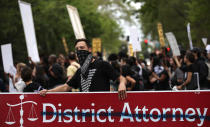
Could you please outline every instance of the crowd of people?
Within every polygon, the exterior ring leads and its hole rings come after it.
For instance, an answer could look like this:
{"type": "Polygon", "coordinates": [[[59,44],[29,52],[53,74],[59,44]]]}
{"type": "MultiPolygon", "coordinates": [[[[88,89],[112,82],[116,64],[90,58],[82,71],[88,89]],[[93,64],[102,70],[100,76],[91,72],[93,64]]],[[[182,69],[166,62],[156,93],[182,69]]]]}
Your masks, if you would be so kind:
{"type": "Polygon", "coordinates": [[[80,91],[84,92],[101,91],[120,91],[119,97],[126,98],[125,91],[146,91],[183,90],[200,90],[210,89],[210,50],[202,50],[198,48],[194,48],[193,50],[181,50],[181,56],[173,56],[166,53],[166,49],[157,50],[153,53],[150,54],[149,62],[143,59],[139,59],[133,56],[129,56],[125,53],[121,52],[117,54],[110,54],[105,62],[102,57],[101,53],[97,53],[91,54],[90,46],[87,39],[76,40],[75,46],[76,52],[70,52],[67,57],[62,54],[57,55],[52,54],[48,57],[40,56],[40,63],[35,63],[29,58],[30,64],[20,63],[15,64],[17,72],[15,76],[1,72],[0,81],[0,92],[8,92],[9,78],[12,78],[13,86],[18,92],[40,92],[43,96],[48,92],[75,92],[80,91]]]}
{"type": "MultiPolygon", "coordinates": [[[[210,50],[204,50],[197,48],[190,50],[181,50],[181,56],[174,56],[169,53],[165,47],[160,50],[150,54],[149,63],[142,59],[138,59],[135,57],[130,57],[127,55],[122,53],[116,54],[111,54],[108,59],[110,63],[113,67],[125,77],[128,82],[127,86],[127,90],[138,91],[154,91],[152,90],[158,91],[163,90],[161,91],[168,90],[203,90],[210,89],[210,50]]],[[[114,91],[117,87],[114,85],[118,83],[112,83],[112,88],[114,91]]]]}

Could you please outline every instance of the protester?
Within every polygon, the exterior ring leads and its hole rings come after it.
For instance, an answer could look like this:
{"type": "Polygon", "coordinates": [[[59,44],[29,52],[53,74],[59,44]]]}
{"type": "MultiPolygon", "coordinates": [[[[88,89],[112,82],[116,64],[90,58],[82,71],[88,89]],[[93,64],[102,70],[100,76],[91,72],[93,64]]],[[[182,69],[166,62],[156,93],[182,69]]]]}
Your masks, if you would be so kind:
{"type": "Polygon", "coordinates": [[[21,70],[21,77],[25,83],[26,85],[26,86],[23,90],[23,92],[37,92],[43,89],[41,85],[32,81],[32,69],[30,67],[26,66],[21,70]]]}
{"type": "Polygon", "coordinates": [[[126,97],[126,89],[125,84],[126,86],[126,81],[124,77],[118,74],[112,67],[109,63],[103,61],[97,60],[93,58],[90,52],[91,50],[89,41],[85,39],[78,39],[75,44],[75,47],[78,59],[81,66],[81,68],[77,70],[77,71],[70,81],[60,86],[53,89],[47,90],[46,89],[41,91],[40,93],[43,97],[47,92],[64,92],[68,91],[73,88],[71,87],[77,88],[81,88],[79,89],[83,92],[102,91],[110,91],[110,85],[109,81],[110,79],[114,80],[118,79],[120,83],[118,88],[119,94],[119,98],[121,99],[125,99],[126,97]]]}
{"type": "Polygon", "coordinates": [[[40,64],[36,64],[33,70],[32,74],[33,78],[33,82],[40,84],[43,88],[48,88],[48,80],[49,80],[44,68],[44,66],[40,64]]]}
{"type": "Polygon", "coordinates": [[[208,50],[207,51],[207,59],[206,63],[208,67],[208,71],[207,82],[208,85],[207,86],[208,89],[210,89],[210,49],[208,50]]]}
{"type": "Polygon", "coordinates": [[[48,62],[49,66],[50,66],[56,63],[57,61],[57,56],[55,54],[51,54],[48,58],[48,62]]]}
{"type": "Polygon", "coordinates": [[[153,86],[155,90],[167,90],[171,89],[169,87],[169,76],[167,72],[164,67],[166,65],[163,63],[163,59],[159,58],[161,57],[155,56],[153,59],[153,64],[152,62],[153,67],[152,70],[152,74],[150,82],[153,83],[153,86]]]}
{"type": "Polygon", "coordinates": [[[64,75],[66,76],[66,59],[64,55],[63,54],[59,54],[57,59],[57,63],[63,68],[64,75]]]}
{"type": "Polygon", "coordinates": [[[177,86],[177,89],[180,90],[186,89],[189,90],[197,89],[197,86],[194,81],[195,78],[193,74],[196,72],[195,65],[196,64],[193,64],[195,60],[194,56],[191,52],[187,52],[184,58],[184,62],[186,65],[187,66],[183,65],[181,67],[181,65],[175,57],[178,67],[179,67],[184,71],[186,76],[184,77],[186,77],[184,82],[180,85],[177,86]]]}
{"type": "Polygon", "coordinates": [[[132,91],[134,88],[136,84],[136,82],[134,78],[132,77],[132,73],[130,64],[129,63],[129,59],[127,58],[122,58],[121,61],[121,66],[122,64],[121,70],[121,74],[126,78],[127,82],[127,86],[126,86],[128,91],[132,91]]]}
{"type": "Polygon", "coordinates": [[[200,49],[196,48],[195,47],[192,51],[193,54],[195,59],[195,64],[194,62],[195,66],[195,68],[196,70],[194,71],[198,72],[199,76],[199,80],[200,88],[202,89],[206,89],[207,87],[207,79],[206,79],[208,75],[208,68],[205,62],[205,58],[203,58],[201,57],[201,53],[200,49]]]}
{"type": "Polygon", "coordinates": [[[0,68],[0,92],[8,92],[8,81],[7,76],[3,71],[1,67],[0,68]]]}
{"type": "Polygon", "coordinates": [[[67,73],[68,81],[71,79],[77,70],[78,68],[79,70],[80,66],[77,62],[76,58],[76,54],[74,52],[70,52],[69,55],[68,59],[69,57],[69,64],[70,64],[67,69],[67,73]]]}
{"type": "Polygon", "coordinates": [[[67,79],[66,79],[63,69],[59,64],[56,63],[52,65],[49,69],[49,75],[50,73],[49,77],[48,88],[51,89],[57,86],[61,85],[65,83],[67,79]]]}
{"type": "MultiPolygon", "coordinates": [[[[116,71],[119,73],[121,73],[121,66],[118,60],[118,55],[114,53],[113,53],[109,55],[108,60],[108,61],[114,69],[116,71]]],[[[117,91],[118,89],[119,82],[116,80],[117,81],[112,81],[111,79],[110,84],[110,91],[117,91]]]]}
{"type": "Polygon", "coordinates": [[[175,59],[179,60],[178,59],[177,56],[174,56],[174,60],[173,57],[171,60],[170,58],[170,63],[173,71],[170,78],[170,83],[172,89],[174,86],[178,86],[182,84],[184,81],[184,73],[176,64],[175,59]]]}
{"type": "Polygon", "coordinates": [[[152,82],[151,84],[150,81],[150,77],[152,73],[148,68],[147,65],[146,61],[138,60],[139,65],[141,65],[142,71],[142,75],[143,83],[142,83],[144,86],[144,90],[149,91],[153,90],[152,82]]]}
{"type": "MultiPolygon", "coordinates": [[[[15,79],[13,81],[13,83],[15,87],[18,92],[23,92],[23,90],[26,86],[25,82],[22,80],[21,75],[21,71],[26,65],[23,63],[19,63],[16,65],[17,71],[17,72],[15,76],[15,79]]],[[[12,78],[13,80],[13,77],[11,77],[12,78]]]]}

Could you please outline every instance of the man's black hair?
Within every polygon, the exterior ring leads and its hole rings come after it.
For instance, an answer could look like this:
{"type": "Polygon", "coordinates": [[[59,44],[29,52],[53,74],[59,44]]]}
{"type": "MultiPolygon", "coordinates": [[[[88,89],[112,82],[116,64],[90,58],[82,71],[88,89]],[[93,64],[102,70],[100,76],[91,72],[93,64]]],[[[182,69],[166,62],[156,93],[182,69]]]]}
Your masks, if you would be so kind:
{"type": "Polygon", "coordinates": [[[77,43],[82,41],[86,42],[86,44],[88,47],[89,49],[91,46],[91,44],[89,40],[87,39],[77,39],[75,42],[75,47],[77,43]]]}
{"type": "Polygon", "coordinates": [[[27,82],[32,80],[32,69],[30,67],[26,66],[22,68],[21,73],[21,77],[24,82],[27,82]]]}

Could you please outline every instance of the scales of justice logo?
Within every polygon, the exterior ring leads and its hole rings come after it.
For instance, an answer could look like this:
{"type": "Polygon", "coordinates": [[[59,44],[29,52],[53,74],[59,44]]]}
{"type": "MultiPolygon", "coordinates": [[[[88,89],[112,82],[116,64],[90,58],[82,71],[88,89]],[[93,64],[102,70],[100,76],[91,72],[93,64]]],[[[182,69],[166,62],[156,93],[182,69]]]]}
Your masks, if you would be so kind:
{"type": "Polygon", "coordinates": [[[23,127],[24,120],[23,119],[24,110],[23,109],[23,104],[28,104],[26,103],[32,104],[31,109],[29,115],[27,119],[30,121],[34,121],[38,120],[38,118],[35,110],[34,105],[37,105],[37,103],[33,101],[24,101],[23,103],[24,95],[20,95],[19,98],[21,102],[16,104],[11,104],[7,103],[7,106],[9,106],[9,109],[5,123],[9,125],[12,125],[16,123],[12,110],[12,107],[19,107],[20,105],[20,112],[19,110],[20,114],[20,118],[19,123],[20,121],[20,127],[23,127]]]}

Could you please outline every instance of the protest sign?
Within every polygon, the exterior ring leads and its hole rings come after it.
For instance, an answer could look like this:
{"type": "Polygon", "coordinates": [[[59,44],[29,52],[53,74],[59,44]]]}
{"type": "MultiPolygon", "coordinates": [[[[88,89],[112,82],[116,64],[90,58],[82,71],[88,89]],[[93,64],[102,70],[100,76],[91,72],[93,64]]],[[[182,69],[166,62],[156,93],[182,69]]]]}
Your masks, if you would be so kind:
{"type": "Polygon", "coordinates": [[[92,41],[92,51],[93,53],[100,52],[101,52],[101,39],[99,38],[93,38],[92,41]]]}
{"type": "Polygon", "coordinates": [[[13,61],[12,49],[12,45],[10,44],[3,44],[5,45],[1,45],[2,60],[3,62],[4,71],[5,73],[9,73],[10,72],[10,68],[14,66],[13,61]]]}
{"type": "Polygon", "coordinates": [[[134,56],[132,44],[128,44],[128,55],[130,56],[134,56]]]}
{"type": "Polygon", "coordinates": [[[189,39],[190,48],[192,51],[193,47],[192,40],[190,27],[190,23],[188,23],[187,26],[188,39],[189,39]]]}
{"type": "MultiPolygon", "coordinates": [[[[4,72],[7,73],[8,73],[14,77],[16,73],[16,70],[14,66],[13,60],[12,49],[12,45],[10,44],[3,44],[5,45],[1,45],[2,60],[3,62],[4,72]]],[[[10,77],[9,80],[9,92],[16,92],[16,90],[13,85],[12,79],[10,77]]]]}
{"type": "Polygon", "coordinates": [[[34,62],[39,62],[40,60],[37,46],[37,42],[35,32],[32,13],[31,6],[31,4],[24,2],[19,0],[18,2],[19,4],[21,16],[24,30],[26,42],[28,54],[29,58],[30,56],[32,60],[34,62]]]}
{"type": "Polygon", "coordinates": [[[139,33],[138,29],[134,28],[131,28],[130,31],[130,38],[128,39],[130,39],[129,43],[131,43],[133,48],[133,52],[135,52],[142,51],[141,44],[139,38],[139,33]]]}
{"type": "Polygon", "coordinates": [[[62,38],[62,44],[63,42],[64,49],[67,55],[69,52],[69,51],[67,43],[65,37],[62,38]]]}
{"type": "Polygon", "coordinates": [[[202,38],[202,42],[204,43],[204,46],[207,46],[207,38],[202,38]]]}
{"type": "Polygon", "coordinates": [[[72,25],[76,39],[86,38],[85,37],[85,36],[82,25],[80,19],[79,14],[77,8],[74,7],[69,5],[66,5],[68,11],[68,15],[69,14],[72,25]]]}
{"type": "Polygon", "coordinates": [[[177,42],[177,41],[173,33],[172,32],[168,32],[167,34],[166,32],[166,36],[169,42],[171,48],[174,56],[180,56],[181,55],[180,52],[177,42]]]}
{"type": "Polygon", "coordinates": [[[161,47],[165,47],[165,42],[163,32],[162,24],[160,23],[158,23],[157,26],[159,37],[159,39],[161,47]]]}

